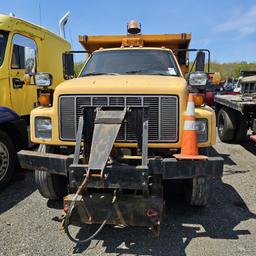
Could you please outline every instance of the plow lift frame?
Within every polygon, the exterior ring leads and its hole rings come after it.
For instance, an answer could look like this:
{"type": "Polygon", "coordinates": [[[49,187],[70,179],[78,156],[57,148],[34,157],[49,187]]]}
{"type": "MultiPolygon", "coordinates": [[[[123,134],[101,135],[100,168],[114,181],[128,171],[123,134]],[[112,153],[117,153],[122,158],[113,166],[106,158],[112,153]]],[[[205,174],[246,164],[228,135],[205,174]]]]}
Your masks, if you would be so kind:
{"type": "Polygon", "coordinates": [[[80,222],[89,224],[94,223],[100,223],[102,224],[96,233],[106,224],[110,224],[126,226],[151,226],[153,231],[158,235],[163,206],[161,180],[158,175],[159,186],[149,190],[149,181],[150,177],[148,171],[148,107],[141,107],[135,106],[123,107],[116,106],[112,107],[86,107],[83,111],[83,115],[79,119],[75,150],[73,162],[70,166],[69,178],[71,186],[70,189],[74,189],[78,186],[77,194],[70,194],[64,198],[64,205],[68,210],[64,224],[65,230],[71,240],[80,242],[71,237],[67,227],[73,220],[73,224],[80,222]],[[138,143],[137,152],[141,157],[141,165],[135,165],[107,164],[110,155],[122,124],[126,118],[132,122],[138,143]],[[87,165],[79,163],[82,141],[84,141],[83,158],[89,161],[87,165]],[[75,218],[71,216],[74,209],[76,210],[75,218]]]}

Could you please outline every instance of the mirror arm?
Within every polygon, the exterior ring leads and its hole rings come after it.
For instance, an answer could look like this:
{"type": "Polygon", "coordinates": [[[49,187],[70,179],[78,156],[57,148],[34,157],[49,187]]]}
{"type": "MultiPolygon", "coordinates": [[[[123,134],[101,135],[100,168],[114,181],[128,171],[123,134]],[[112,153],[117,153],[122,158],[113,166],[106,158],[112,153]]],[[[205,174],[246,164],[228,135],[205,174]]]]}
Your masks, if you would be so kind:
{"type": "MultiPolygon", "coordinates": [[[[190,48],[192,49],[175,49],[174,48],[173,53],[185,52],[183,51],[188,52],[196,52],[200,51],[207,52],[208,58],[208,73],[210,73],[210,68],[211,54],[209,49],[204,49],[206,48],[200,49],[196,49],[190,48]]],[[[192,70],[195,64],[196,60],[197,59],[195,59],[189,72],[189,74],[192,70]]]]}
{"type": "Polygon", "coordinates": [[[196,60],[194,60],[192,65],[189,71],[189,73],[191,73],[195,65],[197,59],[197,55],[195,59],[196,60]]]}
{"type": "Polygon", "coordinates": [[[32,86],[36,85],[34,81],[34,77],[36,73],[37,72],[27,72],[29,73],[25,73],[24,80],[25,85],[32,85],[32,86]],[[30,77],[30,81],[29,84],[26,84],[25,80],[25,76],[28,75],[30,77]],[[33,79],[33,84],[31,81],[32,77],[33,79]]]}

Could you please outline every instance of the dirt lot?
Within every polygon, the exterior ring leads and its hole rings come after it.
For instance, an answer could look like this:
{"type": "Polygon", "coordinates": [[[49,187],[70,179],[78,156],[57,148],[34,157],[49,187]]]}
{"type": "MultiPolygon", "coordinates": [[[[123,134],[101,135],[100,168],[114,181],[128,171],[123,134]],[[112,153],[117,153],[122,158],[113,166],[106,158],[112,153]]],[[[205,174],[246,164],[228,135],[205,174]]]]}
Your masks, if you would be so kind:
{"type": "MultiPolygon", "coordinates": [[[[249,142],[243,145],[227,145],[219,142],[214,149],[225,158],[225,172],[222,181],[213,180],[211,186],[213,194],[208,205],[205,209],[195,209],[186,205],[182,197],[178,194],[174,194],[167,206],[167,215],[161,227],[161,234],[159,238],[153,238],[148,230],[141,228],[129,228],[119,229],[111,227],[105,227],[98,237],[88,245],[78,246],[69,241],[65,234],[59,230],[59,223],[56,218],[61,215],[62,202],[49,202],[36,191],[32,172],[27,172],[19,174],[11,185],[5,190],[0,192],[0,255],[18,255],[22,256],[29,255],[151,255],[194,255],[198,256],[205,255],[256,255],[256,146],[249,142]]],[[[96,227],[90,226],[89,232],[96,227]]]]}

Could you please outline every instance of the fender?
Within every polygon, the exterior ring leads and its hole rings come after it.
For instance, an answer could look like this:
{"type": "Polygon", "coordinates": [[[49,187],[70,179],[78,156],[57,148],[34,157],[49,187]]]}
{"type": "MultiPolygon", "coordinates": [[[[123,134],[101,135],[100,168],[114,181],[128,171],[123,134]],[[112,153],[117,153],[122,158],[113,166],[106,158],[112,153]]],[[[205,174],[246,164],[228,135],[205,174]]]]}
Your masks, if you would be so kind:
{"type": "Polygon", "coordinates": [[[0,107],[0,124],[2,124],[17,120],[20,118],[18,114],[12,110],[8,108],[4,107],[0,107]]]}

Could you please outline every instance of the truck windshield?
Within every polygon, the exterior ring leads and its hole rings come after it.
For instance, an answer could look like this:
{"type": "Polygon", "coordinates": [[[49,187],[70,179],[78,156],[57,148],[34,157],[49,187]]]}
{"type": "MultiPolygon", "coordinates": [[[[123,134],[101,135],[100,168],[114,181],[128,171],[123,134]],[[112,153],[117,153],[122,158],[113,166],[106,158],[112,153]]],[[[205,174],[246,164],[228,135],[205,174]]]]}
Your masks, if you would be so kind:
{"type": "Polygon", "coordinates": [[[2,65],[4,58],[5,51],[8,35],[8,33],[4,31],[0,31],[0,66],[2,65]]]}
{"type": "Polygon", "coordinates": [[[142,75],[155,75],[176,76],[180,76],[180,73],[173,56],[171,52],[163,50],[135,49],[129,49],[125,50],[119,50],[101,51],[93,53],[82,71],[80,76],[107,75],[121,75],[126,74],[133,75],[137,74],[142,75]]]}

